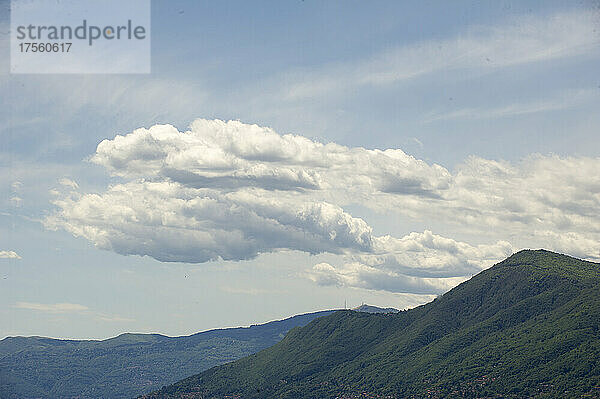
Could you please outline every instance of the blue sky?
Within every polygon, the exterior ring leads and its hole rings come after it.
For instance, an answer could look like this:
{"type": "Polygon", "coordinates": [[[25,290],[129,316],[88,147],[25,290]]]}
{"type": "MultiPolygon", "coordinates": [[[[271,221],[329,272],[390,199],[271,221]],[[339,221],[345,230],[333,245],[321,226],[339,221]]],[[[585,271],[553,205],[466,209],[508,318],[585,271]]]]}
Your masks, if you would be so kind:
{"type": "Polygon", "coordinates": [[[170,2],[152,2],[152,73],[148,75],[9,75],[8,2],[0,3],[1,100],[0,153],[0,335],[38,335],[79,338],[104,338],[126,331],[186,334],[210,328],[255,323],[310,311],[367,303],[402,308],[421,304],[513,251],[527,247],[541,247],[599,260],[600,126],[600,13],[596,2],[313,2],[170,2]],[[149,140],[159,148],[170,148],[157,158],[149,157],[142,147],[149,140]],[[220,207],[206,214],[200,198],[212,198],[220,207]],[[180,178],[186,173],[204,184],[192,186],[180,178]],[[164,219],[142,222],[155,209],[164,219]],[[125,147],[114,139],[128,134],[125,147]],[[156,170],[153,161],[170,167],[156,170]]]}

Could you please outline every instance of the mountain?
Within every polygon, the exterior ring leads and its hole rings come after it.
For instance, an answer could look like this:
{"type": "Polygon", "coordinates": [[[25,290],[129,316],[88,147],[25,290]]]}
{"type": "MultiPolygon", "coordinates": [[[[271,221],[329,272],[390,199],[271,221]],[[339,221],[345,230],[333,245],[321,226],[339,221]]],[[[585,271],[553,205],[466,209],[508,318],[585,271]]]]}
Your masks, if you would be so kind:
{"type": "Polygon", "coordinates": [[[142,397],[146,399],[169,398],[438,398],[444,397],[563,398],[600,397],[600,264],[589,262],[542,250],[524,250],[482,272],[426,305],[394,314],[373,314],[350,311],[338,311],[331,315],[314,320],[305,327],[292,329],[279,344],[242,359],[209,370],[142,397]]]}
{"type": "Polygon", "coordinates": [[[295,316],[287,319],[249,327],[218,329],[180,337],[171,337],[155,334],[123,334],[113,338],[101,341],[60,340],[40,337],[9,337],[0,341],[0,399],[47,398],[130,398],[223,363],[235,360],[271,346],[280,340],[291,328],[305,325],[316,318],[332,313],[331,310],[295,316]]]}
{"type": "Polygon", "coordinates": [[[398,313],[399,311],[398,309],[392,308],[381,308],[379,307],[366,304],[363,304],[353,309],[351,309],[358,312],[373,313],[398,313]]]}

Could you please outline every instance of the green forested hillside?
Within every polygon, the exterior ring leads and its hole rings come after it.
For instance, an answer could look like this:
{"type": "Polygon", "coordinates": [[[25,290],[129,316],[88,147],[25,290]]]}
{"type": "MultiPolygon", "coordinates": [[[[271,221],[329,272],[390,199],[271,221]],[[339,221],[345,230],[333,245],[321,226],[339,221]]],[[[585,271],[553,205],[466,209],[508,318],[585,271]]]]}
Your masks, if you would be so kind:
{"type": "Polygon", "coordinates": [[[101,341],[62,340],[38,337],[10,337],[0,341],[0,399],[45,398],[100,398],[104,399],[121,398],[130,398],[222,363],[235,360],[270,346],[279,341],[289,329],[306,324],[317,317],[329,314],[331,310],[295,316],[287,319],[244,328],[233,328],[207,331],[189,336],[171,337],[155,334],[123,334],[117,337],[101,341]]]}
{"type": "Polygon", "coordinates": [[[145,396],[145,398],[355,398],[378,397],[402,398],[481,397],[505,397],[572,398],[600,396],[600,265],[545,251],[524,250],[488,269],[428,304],[395,314],[371,314],[343,311],[315,320],[305,327],[292,329],[282,341],[270,348],[232,363],[216,367],[145,396]]]}

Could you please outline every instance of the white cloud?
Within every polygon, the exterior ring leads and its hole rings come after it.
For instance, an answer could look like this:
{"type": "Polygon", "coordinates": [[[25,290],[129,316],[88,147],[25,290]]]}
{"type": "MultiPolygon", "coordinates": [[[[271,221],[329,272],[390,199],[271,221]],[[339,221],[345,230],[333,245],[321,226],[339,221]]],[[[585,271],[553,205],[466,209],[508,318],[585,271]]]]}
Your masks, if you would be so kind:
{"type": "Polygon", "coordinates": [[[117,315],[112,315],[95,311],[84,305],[73,303],[52,303],[54,304],[31,302],[17,302],[14,306],[15,308],[34,311],[51,314],[77,314],[90,316],[97,320],[104,322],[131,322],[136,320],[130,318],[124,317],[117,315]]]}
{"type": "Polygon", "coordinates": [[[24,200],[20,197],[16,196],[12,196],[9,201],[16,207],[20,207],[23,201],[24,200]]]}
{"type": "Polygon", "coordinates": [[[376,237],[374,254],[359,254],[353,258],[369,266],[417,277],[459,277],[471,274],[476,274],[496,261],[512,254],[514,249],[507,241],[499,241],[493,244],[475,246],[438,235],[427,230],[422,233],[413,232],[401,238],[395,238],[390,236],[376,237]]]}
{"type": "Polygon", "coordinates": [[[48,304],[29,302],[17,302],[15,305],[16,308],[23,309],[32,310],[49,313],[76,313],[85,312],[89,310],[89,308],[83,305],[70,303],[62,303],[48,304]]]}
{"type": "Polygon", "coordinates": [[[100,313],[96,315],[96,319],[106,322],[133,322],[136,320],[135,319],[124,317],[112,315],[108,315],[100,313]]]}
{"type": "Polygon", "coordinates": [[[314,266],[307,274],[308,278],[321,285],[333,285],[345,287],[351,287],[394,292],[421,294],[441,293],[446,291],[466,280],[466,277],[441,278],[428,278],[408,276],[398,273],[369,266],[356,262],[346,263],[339,267],[335,267],[328,263],[320,263],[314,266]]]}
{"type": "Polygon", "coordinates": [[[0,260],[1,258],[10,259],[21,259],[21,256],[20,256],[14,251],[1,250],[0,253],[0,260]]]}
{"type": "Polygon", "coordinates": [[[60,179],[59,180],[59,184],[63,185],[61,186],[69,187],[74,190],[78,189],[79,187],[77,183],[69,178],[64,177],[60,179]]]}
{"type": "Polygon", "coordinates": [[[352,217],[337,206],[326,203],[305,203],[287,204],[274,198],[265,199],[253,191],[225,193],[214,190],[188,188],[172,182],[131,182],[110,187],[103,195],[87,194],[73,198],[69,197],[55,202],[62,210],[46,220],[48,227],[62,227],[76,235],[87,238],[100,248],[109,249],[122,254],[148,255],[162,261],[199,262],[222,259],[227,260],[250,259],[263,252],[269,252],[280,249],[293,249],[314,253],[326,252],[339,253],[347,249],[368,250],[371,245],[371,229],[363,220],[352,217]]]}
{"type": "Polygon", "coordinates": [[[218,259],[235,260],[250,259],[262,253],[291,250],[342,255],[340,265],[320,265],[306,274],[316,282],[400,292],[432,293],[445,289],[501,259],[520,247],[543,247],[593,259],[600,257],[600,158],[568,157],[533,155],[517,163],[471,157],[453,171],[415,158],[398,149],[374,150],[347,147],[332,143],[324,144],[294,134],[280,135],[271,129],[236,121],[196,120],[185,133],[167,125],[158,125],[101,142],[91,160],[124,182],[110,186],[102,193],[65,193],[54,201],[58,209],[45,220],[46,227],[67,230],[92,242],[95,246],[122,254],[146,255],[162,261],[200,263],[218,259]],[[426,225],[433,221],[478,238],[479,244],[455,240],[426,231],[414,232],[403,237],[377,236],[367,221],[353,216],[343,208],[352,205],[398,213],[426,225]]]}
{"type": "Polygon", "coordinates": [[[425,147],[424,146],[422,142],[417,138],[416,137],[412,137],[411,140],[415,143],[421,148],[425,147]]]}
{"type": "Polygon", "coordinates": [[[347,91],[362,86],[385,86],[404,80],[412,79],[441,70],[474,69],[480,71],[489,71],[499,68],[589,54],[600,45],[600,38],[596,31],[596,14],[578,11],[561,13],[549,16],[519,17],[500,25],[489,27],[475,27],[451,39],[426,41],[396,48],[374,55],[371,59],[332,65],[318,72],[290,76],[285,80],[293,82],[286,87],[285,91],[287,99],[296,99],[319,96],[327,93],[347,91]]]}
{"type": "Polygon", "coordinates": [[[248,288],[244,288],[227,286],[220,287],[220,289],[225,292],[233,294],[248,295],[260,295],[278,293],[283,293],[283,292],[272,290],[263,289],[252,287],[248,288]]]}
{"type": "Polygon", "coordinates": [[[252,258],[261,253],[284,249],[300,250],[312,253],[356,251],[370,251],[372,246],[372,230],[362,219],[354,218],[334,203],[341,197],[368,194],[378,187],[384,191],[435,196],[435,190],[448,186],[448,172],[436,165],[431,166],[398,150],[369,150],[315,142],[301,136],[279,135],[270,129],[236,122],[196,120],[188,132],[180,133],[173,126],[159,125],[101,142],[91,161],[107,168],[111,174],[128,179],[126,183],[112,186],[103,194],[72,195],[55,201],[60,210],[46,220],[49,228],[61,227],[90,240],[99,247],[125,254],[148,255],[163,261],[203,262],[216,259],[235,260],[252,258]]]}
{"type": "MultiPolygon", "coordinates": [[[[464,223],[479,223],[482,230],[489,226],[499,229],[499,233],[506,233],[509,229],[516,233],[533,235],[533,231],[552,231],[558,233],[575,232],[593,237],[600,232],[597,221],[600,204],[600,158],[574,157],[566,157],[533,155],[518,164],[489,160],[473,157],[460,166],[455,174],[453,183],[446,197],[448,201],[447,212],[461,211],[464,223]]],[[[597,248],[587,256],[600,256],[597,248]]]]}
{"type": "Polygon", "coordinates": [[[9,198],[9,202],[15,207],[18,208],[22,206],[23,200],[20,196],[19,192],[20,192],[23,185],[20,181],[17,180],[12,182],[10,186],[11,188],[11,192],[12,196],[9,198]]]}
{"type": "Polygon", "coordinates": [[[494,244],[474,246],[437,235],[429,231],[421,233],[412,233],[399,239],[389,236],[377,237],[374,253],[346,256],[345,262],[338,266],[325,263],[317,264],[307,273],[308,277],[319,284],[357,287],[394,292],[407,292],[423,294],[444,292],[461,282],[468,276],[475,274],[488,267],[495,262],[512,254],[513,249],[509,243],[501,241],[494,244]]]}
{"type": "Polygon", "coordinates": [[[461,119],[477,119],[498,118],[538,113],[552,111],[562,110],[574,107],[588,101],[597,99],[599,95],[597,90],[589,89],[582,89],[580,90],[573,90],[562,93],[558,96],[540,101],[524,102],[511,104],[494,108],[465,108],[443,113],[434,113],[426,119],[426,122],[432,122],[440,120],[461,119]]]}

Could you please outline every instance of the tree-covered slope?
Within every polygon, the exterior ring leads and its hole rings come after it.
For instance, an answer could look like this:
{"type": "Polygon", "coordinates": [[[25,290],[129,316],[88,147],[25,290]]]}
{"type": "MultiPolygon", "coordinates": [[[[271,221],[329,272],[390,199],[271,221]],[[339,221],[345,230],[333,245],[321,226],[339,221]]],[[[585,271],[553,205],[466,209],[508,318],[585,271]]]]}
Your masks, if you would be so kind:
{"type": "Polygon", "coordinates": [[[62,340],[38,337],[9,337],[0,341],[0,399],[47,398],[130,398],[149,391],[220,364],[238,359],[275,344],[293,327],[305,325],[316,318],[332,312],[326,311],[295,316],[287,319],[244,328],[218,329],[180,337],[171,337],[155,334],[122,334],[117,337],[101,341],[62,340]]]}
{"type": "Polygon", "coordinates": [[[343,311],[315,320],[305,327],[292,329],[281,342],[261,352],[188,378],[145,397],[148,398],[310,398],[409,397],[424,398],[447,397],[599,397],[600,390],[600,265],[545,251],[525,250],[479,274],[428,304],[395,314],[371,314],[343,311]]]}

